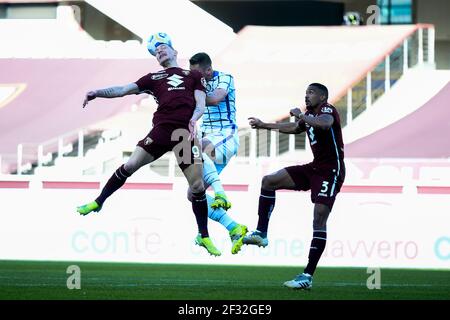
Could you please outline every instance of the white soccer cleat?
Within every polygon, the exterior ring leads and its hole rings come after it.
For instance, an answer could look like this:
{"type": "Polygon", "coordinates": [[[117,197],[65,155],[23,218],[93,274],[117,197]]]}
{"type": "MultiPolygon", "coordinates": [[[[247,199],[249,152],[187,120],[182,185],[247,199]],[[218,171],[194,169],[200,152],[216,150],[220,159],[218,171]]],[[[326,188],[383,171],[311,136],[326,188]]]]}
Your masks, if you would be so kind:
{"type": "Polygon", "coordinates": [[[292,280],[284,282],[284,286],[295,289],[301,289],[308,290],[312,288],[312,282],[313,278],[310,274],[303,273],[298,275],[292,280]]]}
{"type": "Polygon", "coordinates": [[[243,244],[252,245],[256,245],[259,247],[266,247],[268,244],[268,240],[267,235],[257,230],[251,233],[243,238],[243,244]]]}

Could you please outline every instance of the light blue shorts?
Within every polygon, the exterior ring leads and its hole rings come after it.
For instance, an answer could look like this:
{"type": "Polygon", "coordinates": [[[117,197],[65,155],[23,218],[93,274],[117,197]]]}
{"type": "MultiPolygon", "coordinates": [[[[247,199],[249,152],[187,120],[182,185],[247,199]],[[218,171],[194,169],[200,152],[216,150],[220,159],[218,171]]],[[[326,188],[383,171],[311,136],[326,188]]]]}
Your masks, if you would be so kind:
{"type": "Polygon", "coordinates": [[[202,133],[203,139],[207,139],[214,145],[215,151],[215,155],[214,164],[219,175],[222,171],[231,159],[231,158],[237,154],[239,147],[239,137],[237,129],[227,129],[219,132],[209,133],[202,133]]]}

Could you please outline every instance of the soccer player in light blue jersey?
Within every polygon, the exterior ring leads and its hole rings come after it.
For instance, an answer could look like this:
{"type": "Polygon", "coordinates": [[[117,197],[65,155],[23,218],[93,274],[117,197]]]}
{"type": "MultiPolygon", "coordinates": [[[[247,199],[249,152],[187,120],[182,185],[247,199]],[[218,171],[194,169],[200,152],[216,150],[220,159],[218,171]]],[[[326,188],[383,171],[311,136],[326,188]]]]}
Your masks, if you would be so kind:
{"type": "MultiPolygon", "coordinates": [[[[202,119],[201,129],[201,133],[204,163],[204,182],[206,187],[211,186],[215,193],[215,198],[207,195],[208,207],[208,217],[222,224],[229,232],[232,243],[232,254],[238,253],[241,248],[243,239],[247,231],[247,227],[236,222],[225,212],[232,206],[227,198],[220,180],[219,175],[226,166],[232,157],[236,155],[239,147],[239,143],[238,128],[236,124],[235,91],[233,77],[230,75],[213,69],[211,60],[207,53],[200,52],[191,57],[190,62],[190,69],[201,72],[207,82],[206,89],[207,93],[206,102],[206,109],[202,119]]],[[[189,189],[187,198],[191,199],[191,193],[189,189]]]]}

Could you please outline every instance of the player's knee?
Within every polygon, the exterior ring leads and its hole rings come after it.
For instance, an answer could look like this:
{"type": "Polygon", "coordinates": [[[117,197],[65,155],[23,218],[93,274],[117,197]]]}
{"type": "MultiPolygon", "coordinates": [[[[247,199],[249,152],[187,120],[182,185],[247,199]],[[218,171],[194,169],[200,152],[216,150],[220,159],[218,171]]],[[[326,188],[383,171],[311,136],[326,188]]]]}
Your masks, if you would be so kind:
{"type": "Polygon", "coordinates": [[[327,221],[330,211],[328,207],[324,205],[319,204],[316,204],[314,211],[314,215],[313,226],[314,230],[326,230],[326,225],[327,221]]]}
{"type": "Polygon", "coordinates": [[[313,222],[313,229],[316,230],[326,230],[326,220],[322,219],[314,219],[313,222]]]}
{"type": "Polygon", "coordinates": [[[199,193],[204,191],[204,185],[202,179],[197,179],[199,180],[196,180],[190,184],[190,189],[192,192],[193,193],[199,193]]]}
{"type": "Polygon", "coordinates": [[[124,169],[131,175],[140,168],[139,167],[134,161],[128,161],[128,162],[124,164],[124,169]]]}
{"type": "Polygon", "coordinates": [[[192,192],[190,188],[187,190],[187,197],[188,201],[192,202],[192,192]]]}
{"type": "Polygon", "coordinates": [[[275,190],[277,186],[276,187],[276,182],[272,175],[267,175],[262,178],[262,182],[261,185],[262,189],[271,190],[275,190]]]}
{"type": "Polygon", "coordinates": [[[313,229],[316,230],[326,230],[327,216],[327,215],[322,214],[318,214],[314,217],[313,222],[313,229]]]}

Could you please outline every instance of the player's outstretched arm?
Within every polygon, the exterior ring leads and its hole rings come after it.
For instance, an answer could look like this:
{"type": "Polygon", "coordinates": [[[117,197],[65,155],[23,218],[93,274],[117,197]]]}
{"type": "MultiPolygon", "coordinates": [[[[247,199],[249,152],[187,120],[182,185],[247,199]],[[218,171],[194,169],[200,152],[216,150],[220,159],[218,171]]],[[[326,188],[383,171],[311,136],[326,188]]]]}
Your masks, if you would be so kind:
{"type": "Polygon", "coordinates": [[[195,90],[194,92],[194,96],[196,104],[194,111],[189,123],[190,139],[194,138],[196,134],[196,123],[202,116],[205,110],[206,97],[206,93],[204,91],[200,90],[195,90]]]}
{"type": "Polygon", "coordinates": [[[303,120],[311,126],[325,130],[327,130],[331,128],[334,122],[334,117],[328,114],[322,114],[317,117],[305,116],[304,115],[303,120]]]}
{"type": "Polygon", "coordinates": [[[135,82],[130,84],[122,86],[118,86],[102,89],[91,91],[88,92],[85,97],[83,104],[83,109],[88,103],[88,102],[98,97],[107,98],[111,98],[122,97],[126,95],[139,93],[139,89],[135,82]]]}
{"type": "Polygon", "coordinates": [[[291,110],[291,115],[295,116],[298,120],[308,124],[313,127],[325,130],[327,130],[331,128],[334,122],[334,119],[332,115],[328,114],[322,114],[316,117],[309,116],[302,113],[298,114],[299,115],[293,114],[291,110]]]}
{"type": "Polygon", "coordinates": [[[251,118],[248,118],[250,126],[255,129],[262,129],[277,130],[282,133],[291,134],[297,134],[303,132],[304,130],[300,125],[299,126],[300,122],[296,122],[276,123],[267,123],[263,122],[259,119],[254,117],[249,117],[251,118]]]}

